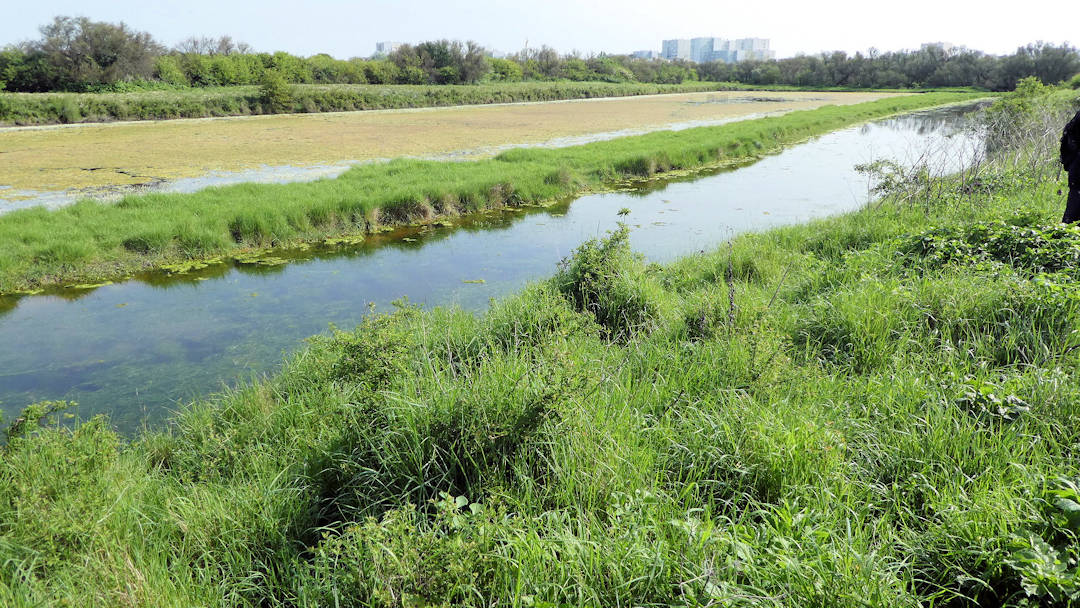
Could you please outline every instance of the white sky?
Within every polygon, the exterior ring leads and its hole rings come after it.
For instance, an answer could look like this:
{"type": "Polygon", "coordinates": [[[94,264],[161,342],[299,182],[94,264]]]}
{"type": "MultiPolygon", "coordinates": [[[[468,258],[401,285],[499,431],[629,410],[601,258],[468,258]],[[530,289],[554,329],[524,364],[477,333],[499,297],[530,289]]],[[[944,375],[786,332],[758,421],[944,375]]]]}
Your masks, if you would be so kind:
{"type": "Polygon", "coordinates": [[[643,0],[598,1],[566,0],[503,1],[493,0],[270,0],[237,2],[226,0],[47,0],[43,2],[20,2],[0,19],[0,46],[38,37],[37,28],[57,15],[82,15],[98,21],[124,22],[170,46],[191,35],[230,35],[260,51],[283,50],[304,56],[324,52],[340,58],[371,55],[377,41],[416,42],[441,38],[472,40],[505,53],[544,44],[562,51],[623,53],[641,49],[659,49],[661,39],[703,36],[769,38],[779,57],[833,50],[864,51],[873,46],[883,51],[917,48],[923,42],[945,41],[994,54],[1012,53],[1019,46],[1036,41],[1080,43],[1080,6],[1073,0],[1028,0],[999,9],[992,2],[965,0],[908,0],[899,3],[880,0],[769,1],[643,0]]]}

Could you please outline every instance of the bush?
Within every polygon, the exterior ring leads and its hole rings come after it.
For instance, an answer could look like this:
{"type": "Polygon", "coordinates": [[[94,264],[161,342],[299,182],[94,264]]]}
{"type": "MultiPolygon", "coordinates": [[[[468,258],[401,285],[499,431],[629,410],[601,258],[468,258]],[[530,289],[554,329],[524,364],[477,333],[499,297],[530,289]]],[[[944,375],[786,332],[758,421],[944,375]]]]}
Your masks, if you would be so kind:
{"type": "Polygon", "coordinates": [[[496,534],[502,527],[495,511],[477,503],[471,503],[463,496],[454,497],[444,493],[439,499],[429,502],[435,514],[429,518],[413,505],[388,512],[379,520],[372,518],[361,524],[354,524],[339,536],[327,535],[315,550],[315,558],[311,566],[317,605],[364,605],[368,606],[472,604],[479,597],[490,597],[499,559],[496,534]]]}
{"type": "Polygon", "coordinates": [[[658,315],[658,306],[646,276],[642,259],[631,251],[629,243],[629,228],[621,224],[604,239],[590,239],[577,248],[571,258],[561,263],[560,271],[553,280],[561,293],[571,301],[577,310],[590,313],[605,330],[608,336],[615,339],[626,339],[646,326],[658,315]]]}
{"type": "Polygon", "coordinates": [[[174,56],[168,55],[157,58],[155,65],[155,77],[166,83],[181,86],[189,86],[190,82],[181,65],[179,60],[174,56]]]}
{"type": "Polygon", "coordinates": [[[269,109],[271,113],[282,113],[291,111],[294,101],[294,94],[293,89],[279,71],[273,69],[265,71],[260,84],[260,95],[264,103],[269,109]]]}
{"type": "Polygon", "coordinates": [[[902,239],[900,250],[906,254],[905,264],[920,263],[932,268],[940,268],[949,264],[972,266],[982,264],[1005,264],[1032,274],[1066,272],[1075,275],[1080,264],[1080,227],[1075,225],[1019,226],[1002,221],[976,223],[961,227],[934,228],[902,239]]]}
{"type": "Polygon", "coordinates": [[[516,62],[507,59],[491,58],[489,62],[492,68],[489,74],[491,80],[503,82],[516,82],[521,81],[523,77],[523,73],[521,65],[516,62]]]}
{"type": "Polygon", "coordinates": [[[366,318],[357,330],[352,332],[336,331],[329,343],[338,356],[329,368],[330,378],[356,385],[365,392],[372,393],[386,389],[394,378],[406,373],[406,354],[416,340],[407,324],[408,320],[418,314],[418,307],[403,305],[394,315],[383,315],[366,318]]]}

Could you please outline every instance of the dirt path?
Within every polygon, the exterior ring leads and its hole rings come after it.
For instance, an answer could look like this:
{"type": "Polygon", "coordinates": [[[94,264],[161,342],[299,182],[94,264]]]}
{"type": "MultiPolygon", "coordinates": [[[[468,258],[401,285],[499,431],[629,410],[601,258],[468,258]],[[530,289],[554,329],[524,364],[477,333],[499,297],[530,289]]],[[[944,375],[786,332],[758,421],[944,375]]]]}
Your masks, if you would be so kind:
{"type": "Polygon", "coordinates": [[[236,171],[266,166],[305,165],[408,156],[424,156],[518,144],[527,144],[613,131],[655,129],[681,123],[737,119],[744,116],[864,102],[894,95],[883,93],[764,92],[708,92],[560,102],[317,114],[284,115],[86,125],[56,128],[4,129],[0,136],[0,198],[18,199],[17,190],[49,191],[140,184],[158,180],[201,176],[213,171],[236,171]]]}

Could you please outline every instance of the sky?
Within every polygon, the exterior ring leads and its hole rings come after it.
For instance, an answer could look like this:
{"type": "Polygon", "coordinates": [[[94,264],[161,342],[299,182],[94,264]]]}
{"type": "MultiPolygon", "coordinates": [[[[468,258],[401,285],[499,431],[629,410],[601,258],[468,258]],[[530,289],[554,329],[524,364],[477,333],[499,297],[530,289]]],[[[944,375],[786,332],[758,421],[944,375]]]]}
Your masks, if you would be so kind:
{"type": "Polygon", "coordinates": [[[659,50],[663,39],[705,36],[769,38],[778,57],[838,50],[852,53],[873,48],[886,51],[918,48],[921,43],[942,41],[995,54],[1013,53],[1017,47],[1040,40],[1052,43],[1080,44],[1080,31],[1075,26],[1080,9],[1070,0],[1029,0],[997,10],[984,0],[908,0],[902,3],[876,0],[787,0],[723,2],[716,1],[648,0],[593,1],[577,0],[510,1],[486,0],[364,0],[263,0],[259,1],[201,0],[49,0],[20,3],[18,10],[8,10],[0,22],[0,46],[38,38],[38,27],[58,15],[85,16],[95,21],[122,22],[171,46],[190,36],[230,36],[260,51],[283,51],[306,56],[324,52],[339,58],[372,55],[376,41],[416,42],[444,38],[475,41],[503,53],[547,45],[562,52],[621,53],[648,49],[659,50]]]}

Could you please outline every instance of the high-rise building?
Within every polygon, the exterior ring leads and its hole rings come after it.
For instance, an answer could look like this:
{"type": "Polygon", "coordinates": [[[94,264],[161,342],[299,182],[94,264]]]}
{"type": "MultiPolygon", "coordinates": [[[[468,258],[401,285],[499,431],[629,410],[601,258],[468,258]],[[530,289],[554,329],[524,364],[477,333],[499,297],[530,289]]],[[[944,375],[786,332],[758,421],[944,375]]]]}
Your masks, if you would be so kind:
{"type": "Polygon", "coordinates": [[[769,40],[761,38],[747,38],[735,40],[735,51],[736,55],[733,61],[757,60],[766,60],[775,58],[775,52],[769,49],[769,40]]]}
{"type": "Polygon", "coordinates": [[[672,60],[677,59],[690,60],[691,52],[691,45],[690,40],[684,39],[676,39],[672,40],[663,40],[661,55],[664,59],[672,60]]]}
{"type": "Polygon", "coordinates": [[[660,55],[657,51],[653,50],[639,50],[632,53],[632,57],[638,59],[647,59],[645,60],[657,59],[660,55]]]}
{"type": "Polygon", "coordinates": [[[402,46],[402,43],[385,41],[387,42],[376,42],[376,55],[380,55],[385,56],[390,54],[402,46]]]}
{"type": "Polygon", "coordinates": [[[748,60],[765,60],[775,58],[775,51],[769,50],[769,39],[757,38],[749,38],[733,40],[711,37],[700,37],[691,39],[675,39],[663,41],[663,49],[660,55],[666,59],[682,59],[702,63],[717,61],[723,61],[729,63],[748,60]]]}
{"type": "Polygon", "coordinates": [[[704,63],[712,61],[712,57],[714,52],[714,44],[717,39],[710,37],[699,37],[690,40],[690,60],[697,63],[704,63]]]}

